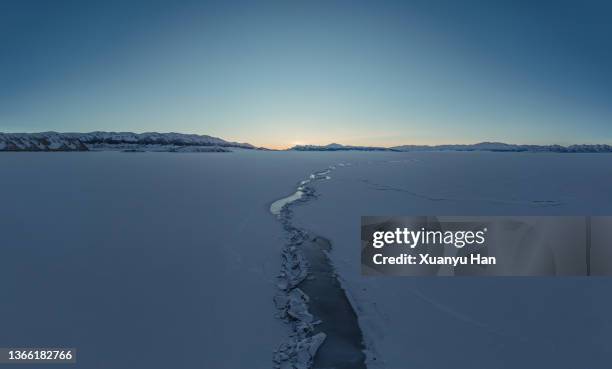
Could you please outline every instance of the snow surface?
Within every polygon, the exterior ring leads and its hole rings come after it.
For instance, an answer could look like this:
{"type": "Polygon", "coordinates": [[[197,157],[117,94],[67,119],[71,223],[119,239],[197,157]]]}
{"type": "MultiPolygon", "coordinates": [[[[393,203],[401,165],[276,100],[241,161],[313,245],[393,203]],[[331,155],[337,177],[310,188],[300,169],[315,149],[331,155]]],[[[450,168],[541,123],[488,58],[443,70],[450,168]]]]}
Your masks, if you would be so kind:
{"type": "MultiPolygon", "coordinates": [[[[231,153],[212,153],[204,155],[179,155],[171,153],[150,153],[128,154],[117,152],[50,153],[3,153],[0,157],[0,205],[0,230],[2,249],[0,264],[1,315],[0,346],[62,346],[79,348],[79,358],[75,368],[160,368],[271,369],[274,352],[287,338],[289,328],[276,317],[274,301],[283,245],[281,223],[268,211],[272,201],[294,190],[303,176],[329,164],[326,153],[298,153],[245,150],[231,153]]],[[[320,336],[295,348],[296,356],[312,352],[320,342],[320,336]]]]}
{"type": "MultiPolygon", "coordinates": [[[[612,330],[610,278],[452,278],[361,277],[359,215],[450,215],[611,214],[612,154],[581,154],[457,152],[273,152],[241,150],[230,154],[180,155],[169,153],[128,154],[116,152],[61,153],[3,153],[0,157],[0,188],[2,251],[0,277],[2,329],[0,333],[0,346],[62,346],[79,348],[78,368],[272,368],[275,349],[285,342],[290,329],[274,316],[278,311],[274,303],[283,247],[282,226],[269,211],[273,201],[292,194],[308,174],[336,165],[330,179],[313,184],[319,197],[293,209],[294,223],[332,241],[331,258],[354,306],[369,349],[368,367],[393,369],[414,368],[608,368],[612,350],[609,343],[612,330]]],[[[308,358],[326,338],[318,337],[276,351],[308,358]]],[[[301,305],[285,304],[287,314],[304,314],[301,305]]]]}
{"type": "Polygon", "coordinates": [[[315,183],[318,198],[294,209],[294,223],[332,241],[331,257],[357,313],[369,350],[369,368],[528,368],[609,368],[612,351],[610,344],[612,297],[610,291],[612,280],[608,278],[447,278],[361,277],[360,272],[360,215],[535,215],[540,214],[577,215],[612,214],[612,155],[590,154],[573,155],[553,154],[469,152],[355,153],[350,166],[338,166],[331,180],[315,183]]]}

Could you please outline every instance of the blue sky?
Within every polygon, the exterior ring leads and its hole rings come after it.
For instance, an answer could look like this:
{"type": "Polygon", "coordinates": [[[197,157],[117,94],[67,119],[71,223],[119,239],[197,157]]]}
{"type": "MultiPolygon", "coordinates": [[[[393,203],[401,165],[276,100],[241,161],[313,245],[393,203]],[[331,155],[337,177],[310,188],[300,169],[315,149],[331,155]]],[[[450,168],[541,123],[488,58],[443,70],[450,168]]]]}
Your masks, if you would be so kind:
{"type": "Polygon", "coordinates": [[[465,143],[490,140],[518,143],[612,143],[612,3],[605,1],[285,1],[267,2],[141,1],[56,1],[4,0],[0,2],[0,132],[115,130],[199,133],[271,147],[285,147],[298,143],[325,144],[331,142],[370,145],[465,143]]]}

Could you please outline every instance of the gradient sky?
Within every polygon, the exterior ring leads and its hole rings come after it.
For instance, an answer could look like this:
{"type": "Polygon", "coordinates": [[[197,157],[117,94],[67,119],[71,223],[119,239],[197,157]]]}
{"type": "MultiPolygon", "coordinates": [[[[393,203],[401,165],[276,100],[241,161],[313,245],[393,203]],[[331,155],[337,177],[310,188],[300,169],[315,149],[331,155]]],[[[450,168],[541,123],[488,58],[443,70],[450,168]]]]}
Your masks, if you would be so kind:
{"type": "Polygon", "coordinates": [[[360,145],[463,143],[491,140],[518,143],[612,143],[612,1],[279,1],[275,2],[133,1],[58,1],[0,0],[0,131],[8,132],[113,130],[199,133],[271,147],[285,147],[298,143],[324,144],[332,142],[360,145]]]}

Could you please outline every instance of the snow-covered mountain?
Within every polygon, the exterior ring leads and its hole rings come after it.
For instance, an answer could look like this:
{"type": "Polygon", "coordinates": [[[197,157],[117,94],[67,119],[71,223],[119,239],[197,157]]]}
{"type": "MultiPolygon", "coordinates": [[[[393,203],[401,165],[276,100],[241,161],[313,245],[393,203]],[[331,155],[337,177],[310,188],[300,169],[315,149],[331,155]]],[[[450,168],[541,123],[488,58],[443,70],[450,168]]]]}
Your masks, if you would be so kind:
{"type": "Polygon", "coordinates": [[[0,133],[0,151],[73,151],[106,150],[149,151],[187,151],[180,148],[187,147],[207,147],[208,149],[196,150],[192,149],[188,151],[209,152],[214,151],[230,151],[222,148],[233,148],[256,149],[252,144],[226,141],[220,138],[204,135],[172,133],[161,133],[153,132],[140,134],[129,132],[97,132],[86,133],[60,133],[54,132],[32,133],[0,133]]]}
{"type": "Polygon", "coordinates": [[[87,151],[88,149],[84,143],[76,137],[71,137],[55,132],[46,132],[42,133],[14,133],[0,133],[0,151],[87,151]]]}
{"type": "Polygon", "coordinates": [[[335,143],[333,143],[326,145],[322,146],[314,145],[296,145],[288,150],[303,151],[359,151],[398,151],[391,148],[377,147],[361,146],[357,146],[343,145],[335,143]]]}

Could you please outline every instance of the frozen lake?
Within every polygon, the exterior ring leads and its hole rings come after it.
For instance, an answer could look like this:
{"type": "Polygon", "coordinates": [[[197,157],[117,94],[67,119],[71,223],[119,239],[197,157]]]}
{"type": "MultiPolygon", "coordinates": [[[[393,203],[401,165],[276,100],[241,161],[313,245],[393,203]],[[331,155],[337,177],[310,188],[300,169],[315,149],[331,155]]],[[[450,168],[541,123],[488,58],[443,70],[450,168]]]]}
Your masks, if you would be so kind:
{"type": "Polygon", "coordinates": [[[367,160],[354,160],[353,165],[335,168],[329,181],[316,182],[318,198],[294,210],[294,224],[329,239],[333,245],[331,257],[357,312],[367,342],[378,360],[369,362],[370,368],[534,368],[608,368],[612,350],[606,343],[612,330],[611,278],[453,278],[365,277],[360,276],[360,215],[612,215],[612,155],[570,155],[517,153],[433,152],[399,154],[372,153],[367,160]]]}
{"type": "Polygon", "coordinates": [[[271,368],[272,351],[287,337],[287,327],[274,317],[273,297],[283,243],[280,225],[268,210],[272,201],[293,191],[299,179],[329,162],[328,156],[251,151],[246,152],[199,154],[94,152],[90,153],[0,153],[1,254],[0,263],[1,317],[0,347],[19,346],[64,346],[78,348],[78,368],[271,368]]]}
{"type": "Polygon", "coordinates": [[[360,215],[459,215],[612,214],[612,154],[293,152],[238,151],[233,153],[180,154],[170,153],[1,153],[0,230],[2,237],[0,264],[1,316],[0,346],[61,346],[78,348],[78,368],[270,368],[273,349],[288,336],[288,327],[274,317],[273,295],[284,241],[280,224],[270,212],[272,202],[292,194],[307,175],[344,162],[330,173],[330,179],[314,184],[319,197],[294,209],[295,223],[332,241],[331,257],[356,311],[367,341],[377,360],[369,363],[370,368],[445,368],[449,366],[499,368],[607,368],[612,352],[608,344],[612,325],[611,279],[502,279],[367,278],[359,276],[360,215]]]}

